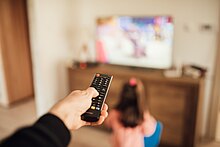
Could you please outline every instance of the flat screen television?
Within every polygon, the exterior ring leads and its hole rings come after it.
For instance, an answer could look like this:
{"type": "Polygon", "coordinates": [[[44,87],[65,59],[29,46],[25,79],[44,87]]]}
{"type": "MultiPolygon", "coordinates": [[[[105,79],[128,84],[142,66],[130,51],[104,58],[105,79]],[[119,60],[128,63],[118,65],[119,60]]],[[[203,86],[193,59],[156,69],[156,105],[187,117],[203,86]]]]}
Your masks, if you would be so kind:
{"type": "Polygon", "coordinates": [[[123,16],[114,16],[110,17],[97,18],[96,42],[96,60],[97,62],[138,67],[144,67],[151,68],[164,69],[168,68],[172,66],[172,57],[173,35],[174,29],[173,20],[171,16],[155,16],[151,17],[147,16],[143,17],[123,16]]]}

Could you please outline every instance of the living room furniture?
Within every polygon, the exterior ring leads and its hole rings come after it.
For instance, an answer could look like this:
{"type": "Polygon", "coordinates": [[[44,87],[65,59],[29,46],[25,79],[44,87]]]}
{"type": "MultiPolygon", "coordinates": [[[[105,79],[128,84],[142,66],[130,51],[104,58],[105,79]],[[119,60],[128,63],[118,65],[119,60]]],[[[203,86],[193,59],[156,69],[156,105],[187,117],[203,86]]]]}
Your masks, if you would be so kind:
{"type": "Polygon", "coordinates": [[[159,120],[163,123],[163,132],[160,146],[179,147],[194,147],[200,138],[201,125],[201,113],[203,94],[204,81],[204,77],[197,79],[193,79],[189,77],[172,78],[168,78],[164,77],[161,70],[154,70],[138,68],[132,68],[120,66],[106,65],[107,64],[94,67],[83,69],[77,68],[68,68],[69,84],[70,90],[81,89],[85,89],[89,86],[92,79],[95,73],[105,73],[114,76],[106,101],[110,109],[114,107],[118,100],[119,96],[123,83],[131,77],[136,77],[141,79],[144,84],[146,93],[145,105],[150,111],[155,118],[159,120]]]}

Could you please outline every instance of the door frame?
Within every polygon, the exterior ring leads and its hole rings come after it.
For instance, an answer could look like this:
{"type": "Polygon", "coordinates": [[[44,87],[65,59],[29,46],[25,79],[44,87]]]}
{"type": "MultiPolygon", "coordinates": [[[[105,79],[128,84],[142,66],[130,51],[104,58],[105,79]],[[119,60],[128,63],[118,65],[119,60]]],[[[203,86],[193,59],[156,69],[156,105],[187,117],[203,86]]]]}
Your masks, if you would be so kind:
{"type": "Polygon", "coordinates": [[[6,90],[7,96],[7,101],[2,105],[8,106],[12,104],[29,98],[33,98],[34,96],[33,70],[32,63],[30,44],[29,29],[28,23],[27,0],[5,0],[0,2],[0,16],[2,21],[0,21],[0,29],[1,55],[2,67],[2,72],[5,81],[4,85],[6,90]]]}
{"type": "MultiPolygon", "coordinates": [[[[211,102],[209,116],[209,120],[207,128],[207,137],[212,140],[215,140],[216,138],[217,121],[220,120],[218,117],[220,113],[220,79],[220,67],[219,69],[220,61],[220,32],[218,34],[218,41],[217,39],[218,45],[216,53],[216,57],[215,66],[213,82],[211,98],[211,102]]],[[[220,31],[220,26],[219,25],[219,29],[220,31]]],[[[218,127],[220,127],[219,125],[218,127]]]]}

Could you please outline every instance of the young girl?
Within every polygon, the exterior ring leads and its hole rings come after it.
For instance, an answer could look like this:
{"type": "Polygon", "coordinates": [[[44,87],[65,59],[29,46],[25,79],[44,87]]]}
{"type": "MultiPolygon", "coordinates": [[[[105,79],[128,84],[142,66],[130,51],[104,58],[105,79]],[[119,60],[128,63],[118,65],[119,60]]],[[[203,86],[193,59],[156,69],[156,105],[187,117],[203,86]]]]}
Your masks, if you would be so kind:
{"type": "Polygon", "coordinates": [[[132,77],[128,82],[124,84],[120,97],[119,103],[117,105],[114,109],[110,111],[108,118],[106,120],[106,126],[112,129],[113,133],[112,134],[112,138],[111,142],[113,147],[154,147],[158,146],[161,134],[162,128],[161,123],[156,121],[154,117],[149,113],[149,111],[144,109],[144,104],[145,94],[143,85],[141,81],[132,77]]]}

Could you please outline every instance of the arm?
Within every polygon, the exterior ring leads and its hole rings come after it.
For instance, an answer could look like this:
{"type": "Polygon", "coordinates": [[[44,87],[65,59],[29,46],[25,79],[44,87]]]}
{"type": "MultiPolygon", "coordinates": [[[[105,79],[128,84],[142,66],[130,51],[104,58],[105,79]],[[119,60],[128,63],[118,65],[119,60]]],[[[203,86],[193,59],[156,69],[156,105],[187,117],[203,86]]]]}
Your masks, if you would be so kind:
{"type": "Polygon", "coordinates": [[[28,127],[22,128],[17,131],[12,135],[5,139],[0,146],[4,147],[21,146],[27,146],[38,147],[42,146],[53,147],[63,147],[67,146],[70,140],[71,136],[70,137],[70,132],[63,122],[62,120],[61,120],[56,116],[52,114],[48,113],[40,118],[34,125],[28,127]]]}
{"type": "Polygon", "coordinates": [[[1,146],[31,146],[36,147],[34,146],[57,147],[63,147],[67,146],[70,141],[71,136],[70,135],[70,130],[75,130],[83,126],[88,125],[97,125],[101,124],[108,115],[107,110],[108,108],[106,104],[104,105],[99,121],[94,123],[86,122],[81,120],[81,116],[90,106],[92,97],[97,97],[98,93],[95,89],[90,87],[87,90],[81,91],[80,90],[74,91],[66,97],[53,106],[49,113],[43,116],[32,126],[23,128],[19,130],[9,137],[2,141],[1,146]]]}
{"type": "Polygon", "coordinates": [[[145,111],[144,114],[144,121],[142,125],[143,129],[143,132],[145,136],[151,136],[155,131],[157,122],[153,116],[151,115],[149,111],[145,111]]]}

